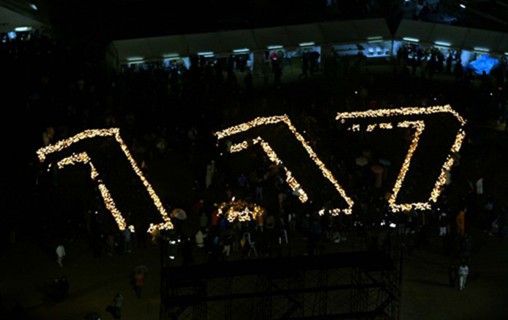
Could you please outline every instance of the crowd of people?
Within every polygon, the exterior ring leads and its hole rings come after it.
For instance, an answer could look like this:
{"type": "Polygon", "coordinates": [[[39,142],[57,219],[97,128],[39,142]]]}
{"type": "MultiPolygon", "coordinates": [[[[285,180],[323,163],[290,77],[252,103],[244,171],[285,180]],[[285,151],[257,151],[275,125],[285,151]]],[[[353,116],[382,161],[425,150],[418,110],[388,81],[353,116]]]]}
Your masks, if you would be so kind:
{"type": "MultiPolygon", "coordinates": [[[[87,236],[98,256],[114,254],[118,243],[125,242],[123,253],[132,252],[131,236],[143,245],[150,244],[150,235],[120,233],[100,202],[73,198],[62,205],[48,189],[56,188],[57,183],[48,186],[47,173],[35,159],[35,150],[90,128],[119,127],[131,152],[146,174],[157,174],[149,170],[152,163],[166,159],[171,152],[184,153],[195,174],[194,188],[190,190],[187,202],[171,203],[172,199],[163,199],[169,207],[181,206],[195,218],[205,214],[209,222],[195,227],[189,235],[192,239],[198,230],[208,233],[207,239],[219,238],[211,242],[223,245],[229,242],[235,252],[248,231],[254,238],[261,225],[269,236],[265,247],[273,248],[284,232],[299,232],[307,235],[309,239],[319,239],[324,235],[334,242],[354,226],[378,223],[390,214],[384,197],[389,185],[375,186],[370,168],[381,159],[359,139],[350,144],[354,151],[347,160],[330,155],[326,160],[355,186],[357,208],[351,218],[320,216],[312,205],[301,205],[285,182],[285,172],[281,166],[274,165],[262,152],[253,152],[255,166],[248,167],[250,173],[225,167],[229,164],[216,148],[212,131],[249,119],[253,116],[288,113],[295,125],[305,132],[312,147],[334,140],[326,133],[336,125],[332,120],[335,112],[399,106],[424,106],[450,104],[470,121],[463,154],[480,160],[482,148],[478,123],[492,119],[505,124],[508,106],[506,92],[507,70],[505,62],[490,75],[455,71],[450,66],[460,65],[455,56],[444,57],[435,51],[416,50],[410,60],[404,47],[395,57],[384,62],[384,71],[380,73],[362,56],[343,56],[325,53],[323,65],[313,66],[309,76],[294,79],[284,78],[284,63],[279,66],[282,75],[272,74],[272,81],[244,82],[244,78],[254,76],[247,67],[240,71],[230,69],[227,61],[219,60],[212,62],[197,57],[192,59],[190,67],[177,70],[163,68],[161,64],[153,64],[145,68],[127,68],[117,71],[107,68],[99,54],[83,54],[83,49],[36,33],[29,40],[12,40],[0,45],[0,61],[12,80],[11,86],[17,98],[13,106],[24,117],[30,137],[20,153],[19,170],[22,182],[12,191],[17,193],[9,201],[23,204],[22,210],[36,214],[51,237],[72,239],[87,236]],[[234,195],[264,205],[268,213],[263,222],[256,221],[236,228],[231,238],[232,224],[213,216],[217,208],[214,204],[230,200],[234,195]],[[368,158],[369,166],[359,167],[353,160],[360,154],[368,158]],[[22,200],[34,196],[38,207],[31,207],[22,200]]],[[[426,214],[411,212],[403,215],[404,219],[388,218],[406,224],[407,248],[425,241],[425,234],[431,226],[446,228],[442,235],[460,233],[455,224],[455,216],[465,209],[467,218],[473,217],[487,229],[495,221],[497,235],[506,235],[506,213],[504,201],[499,194],[480,194],[474,189],[462,193],[447,186],[435,208],[426,214]],[[446,212],[446,221],[438,212],[446,212]]],[[[7,218],[11,234],[19,231],[19,212],[11,212],[7,218]]],[[[464,176],[459,160],[451,173],[464,176]]],[[[469,179],[473,183],[482,176],[478,167],[469,179]]],[[[258,244],[258,251],[271,251],[258,244]]],[[[309,253],[317,252],[311,243],[309,253]]]]}

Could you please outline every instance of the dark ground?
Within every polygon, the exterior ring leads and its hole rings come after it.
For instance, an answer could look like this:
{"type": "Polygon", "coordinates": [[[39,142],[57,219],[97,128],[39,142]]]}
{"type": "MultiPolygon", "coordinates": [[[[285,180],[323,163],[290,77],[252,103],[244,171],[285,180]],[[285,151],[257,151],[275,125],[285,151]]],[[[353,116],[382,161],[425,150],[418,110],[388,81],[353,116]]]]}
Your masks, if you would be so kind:
{"type": "MultiPolygon", "coordinates": [[[[124,294],[123,319],[139,319],[154,320],[159,318],[159,283],[160,251],[158,246],[139,247],[134,243],[133,254],[94,257],[84,235],[78,236],[75,241],[64,242],[68,253],[62,270],[53,259],[54,236],[51,232],[43,233],[18,231],[15,243],[9,243],[5,236],[1,253],[2,258],[0,286],[2,317],[14,309],[18,301],[29,319],[82,319],[87,312],[98,311],[107,319],[113,318],[104,312],[107,305],[111,303],[116,291],[124,294]],[[142,299],[137,299],[129,283],[129,276],[135,266],[145,264],[149,271],[142,299]],[[49,285],[52,279],[65,275],[70,281],[70,298],[58,303],[51,299],[49,285]]],[[[438,229],[430,229],[428,242],[416,248],[412,255],[404,255],[400,319],[472,319],[505,319],[508,311],[505,299],[508,293],[508,287],[504,285],[508,276],[508,255],[506,238],[491,236],[472,221],[467,220],[466,228],[472,239],[470,280],[464,291],[448,287],[448,268],[450,263],[458,263],[458,258],[443,255],[442,239],[438,237],[438,229]]],[[[467,180],[476,178],[479,172],[485,179],[485,193],[495,196],[497,208],[507,204],[505,159],[508,155],[508,137],[501,126],[485,117],[483,121],[474,121],[474,143],[463,149],[460,170],[453,178],[452,198],[458,203],[467,188],[467,180]]],[[[147,171],[147,177],[161,197],[171,203],[190,205],[198,196],[193,190],[193,181],[202,177],[185,154],[170,152],[166,157],[152,160],[147,171]]],[[[260,108],[254,112],[246,102],[243,118],[249,119],[254,113],[258,115],[275,114],[280,111],[275,103],[272,108],[260,108]]],[[[195,217],[190,217],[185,223],[187,232],[192,233],[196,224],[195,217]]],[[[305,247],[304,243],[296,234],[289,242],[297,248],[305,247]]],[[[462,106],[467,115],[476,115],[477,109],[462,106]]],[[[340,244],[327,244],[331,249],[349,246],[347,241],[340,244]]],[[[348,86],[338,86],[336,90],[348,96],[348,86]]],[[[377,89],[379,95],[391,87],[386,83],[377,89]]],[[[73,181],[78,186],[87,182],[84,176],[73,181]]],[[[296,90],[295,101],[308,94],[296,90]]],[[[25,221],[21,221],[20,230],[38,230],[34,227],[23,229],[25,221]]],[[[379,69],[380,80],[386,75],[386,69],[379,69]]],[[[70,211],[80,206],[76,202],[68,201],[72,206],[70,211]]],[[[82,192],[93,196],[93,187],[82,192]]],[[[226,119],[224,126],[234,124],[226,119]]],[[[394,92],[387,91],[389,96],[397,96],[394,92]]],[[[36,206],[32,218],[39,213],[36,206]]],[[[291,79],[289,71],[284,79],[291,79]]],[[[439,84],[432,89],[438,92],[439,84]]],[[[77,199],[79,194],[71,192],[77,199]]],[[[215,195],[208,195],[212,200],[215,195]]],[[[272,98],[277,99],[276,93],[272,98]]]]}

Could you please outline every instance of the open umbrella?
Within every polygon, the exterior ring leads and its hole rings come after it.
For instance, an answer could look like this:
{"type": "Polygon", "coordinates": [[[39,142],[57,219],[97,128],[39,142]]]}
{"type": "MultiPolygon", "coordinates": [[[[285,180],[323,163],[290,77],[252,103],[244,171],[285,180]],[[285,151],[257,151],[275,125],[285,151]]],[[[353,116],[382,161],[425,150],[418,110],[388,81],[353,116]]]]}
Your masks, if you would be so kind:
{"type": "Polygon", "coordinates": [[[366,157],[362,156],[358,157],[355,160],[356,165],[360,166],[361,167],[362,167],[368,164],[368,159],[366,157]]]}
{"type": "Polygon", "coordinates": [[[183,209],[179,208],[174,208],[171,214],[171,218],[172,217],[179,220],[185,220],[187,218],[187,214],[186,213],[183,209]]]}
{"type": "Polygon", "coordinates": [[[147,273],[148,271],[148,267],[144,265],[138,265],[134,268],[134,272],[138,272],[147,273]]]}

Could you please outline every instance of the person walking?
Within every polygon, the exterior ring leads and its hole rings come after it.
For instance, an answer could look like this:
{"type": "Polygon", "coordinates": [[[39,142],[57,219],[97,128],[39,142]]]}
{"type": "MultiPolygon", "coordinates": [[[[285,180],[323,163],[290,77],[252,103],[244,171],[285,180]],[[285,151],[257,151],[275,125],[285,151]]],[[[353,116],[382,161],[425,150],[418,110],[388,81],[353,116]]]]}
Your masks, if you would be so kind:
{"type": "Polygon", "coordinates": [[[458,271],[459,277],[459,290],[463,290],[465,287],[469,273],[469,267],[464,260],[459,267],[458,271]]]}
{"type": "Polygon", "coordinates": [[[111,313],[115,320],[120,320],[121,318],[121,309],[123,301],[123,297],[120,293],[116,293],[113,299],[113,304],[108,306],[106,309],[107,312],[111,313]]]}
{"type": "Polygon", "coordinates": [[[66,254],[65,247],[62,245],[64,244],[59,244],[56,249],[57,261],[58,265],[61,267],[63,267],[63,260],[66,254]]]}
{"type": "Polygon", "coordinates": [[[132,231],[128,228],[126,228],[122,231],[123,235],[123,242],[124,248],[123,246],[124,252],[125,253],[131,253],[132,251],[132,231]]]}
{"type": "Polygon", "coordinates": [[[137,266],[135,270],[133,278],[133,285],[136,295],[138,299],[141,298],[142,289],[144,285],[145,279],[145,273],[144,266],[137,266]]]}
{"type": "Polygon", "coordinates": [[[64,299],[64,300],[69,298],[69,294],[70,288],[69,282],[66,276],[62,276],[60,279],[60,284],[61,298],[64,299]]]}
{"type": "Polygon", "coordinates": [[[465,217],[466,209],[464,208],[460,210],[459,211],[456,217],[456,226],[457,234],[461,237],[463,237],[465,234],[465,217]]]}

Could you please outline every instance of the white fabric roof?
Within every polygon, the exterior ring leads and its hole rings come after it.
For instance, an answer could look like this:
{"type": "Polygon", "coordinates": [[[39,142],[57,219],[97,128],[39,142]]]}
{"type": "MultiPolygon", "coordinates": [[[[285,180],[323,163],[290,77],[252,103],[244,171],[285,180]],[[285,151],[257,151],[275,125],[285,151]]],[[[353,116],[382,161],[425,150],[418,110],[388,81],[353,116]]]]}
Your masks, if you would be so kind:
{"type": "Polygon", "coordinates": [[[4,7],[0,6],[0,33],[6,33],[12,31],[17,27],[31,27],[35,29],[40,28],[45,26],[45,24],[41,22],[31,18],[23,15],[4,7]]]}
{"type": "Polygon", "coordinates": [[[503,39],[503,33],[499,32],[491,31],[476,29],[468,29],[468,33],[467,33],[463,43],[462,47],[466,49],[472,49],[475,47],[489,48],[491,51],[495,50],[499,47],[500,43],[503,39]]]}
{"type": "Polygon", "coordinates": [[[212,51],[216,53],[224,51],[222,44],[221,38],[220,38],[219,34],[214,32],[215,33],[205,33],[193,34],[183,35],[188,45],[188,49],[189,53],[195,53],[208,51],[212,51]]]}
{"type": "Polygon", "coordinates": [[[152,51],[152,55],[155,57],[158,57],[176,53],[182,55],[188,53],[188,45],[186,40],[183,35],[176,35],[172,36],[168,36],[160,37],[148,38],[149,42],[149,46],[152,51]]]}
{"type": "Polygon", "coordinates": [[[508,34],[494,31],[447,25],[435,23],[403,19],[396,31],[394,37],[395,40],[401,40],[405,37],[410,37],[419,39],[422,44],[433,44],[437,41],[447,42],[451,44],[451,47],[468,50],[474,50],[475,46],[488,49],[492,52],[502,53],[508,51],[508,34]]]}
{"type": "Polygon", "coordinates": [[[113,41],[110,45],[111,49],[117,56],[116,60],[120,63],[126,63],[129,57],[144,57],[144,59],[161,59],[164,55],[175,53],[186,56],[200,52],[212,51],[217,54],[226,54],[235,49],[247,48],[253,51],[261,51],[272,45],[281,45],[287,48],[297,47],[300,42],[314,42],[319,45],[353,44],[367,41],[368,37],[381,37],[385,40],[401,40],[405,37],[418,38],[421,44],[431,45],[437,41],[450,43],[451,47],[470,50],[476,47],[488,48],[493,52],[503,53],[508,51],[508,34],[499,32],[403,19],[393,36],[384,18],[369,19],[341,21],[330,21],[319,23],[239,30],[145,38],[113,41]]]}
{"type": "Polygon", "coordinates": [[[254,37],[257,44],[256,50],[264,50],[267,46],[280,45],[284,46],[295,45],[291,43],[285,27],[271,27],[269,28],[261,28],[253,30],[254,37]]]}
{"type": "Polygon", "coordinates": [[[232,31],[226,31],[218,33],[221,40],[222,45],[225,52],[230,52],[235,49],[242,49],[247,48],[251,50],[258,47],[255,40],[252,30],[236,30],[232,31]]]}
{"type": "Polygon", "coordinates": [[[508,34],[504,34],[503,37],[504,38],[500,41],[499,46],[497,49],[498,52],[501,52],[508,53],[508,34]]]}
{"type": "Polygon", "coordinates": [[[294,46],[300,43],[310,42],[314,42],[317,44],[324,44],[324,38],[320,28],[319,24],[303,24],[301,25],[294,25],[286,26],[285,28],[290,44],[294,46]]]}

